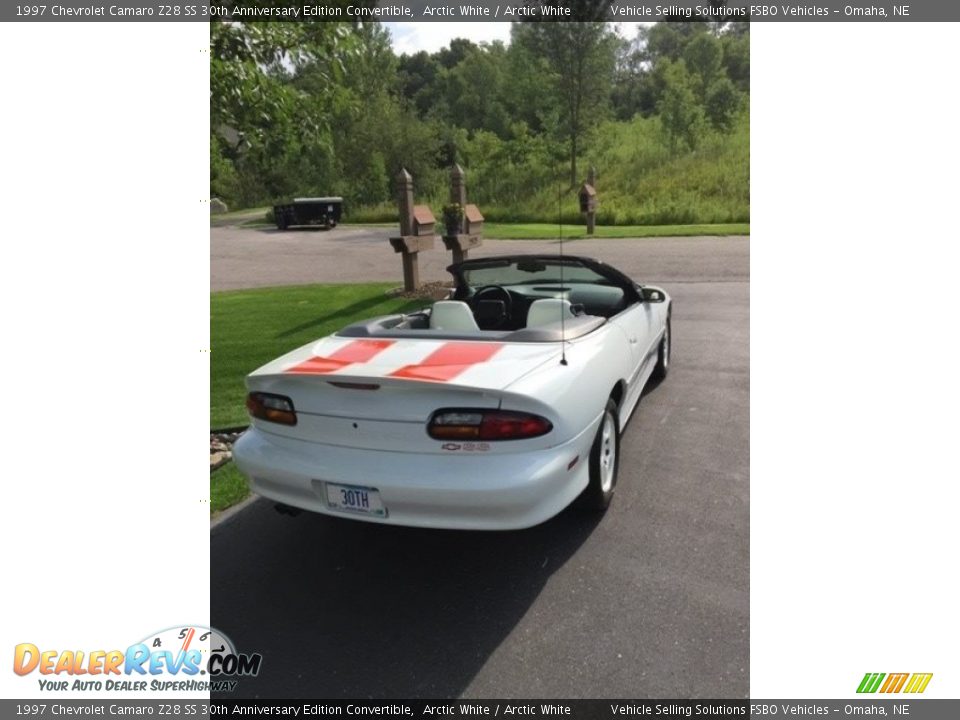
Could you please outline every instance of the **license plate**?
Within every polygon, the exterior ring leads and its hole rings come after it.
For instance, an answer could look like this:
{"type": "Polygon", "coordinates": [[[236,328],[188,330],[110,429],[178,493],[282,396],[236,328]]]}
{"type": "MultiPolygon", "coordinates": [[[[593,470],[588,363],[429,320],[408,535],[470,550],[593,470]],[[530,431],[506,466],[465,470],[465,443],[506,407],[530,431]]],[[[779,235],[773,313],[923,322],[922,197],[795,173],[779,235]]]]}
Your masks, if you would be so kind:
{"type": "Polygon", "coordinates": [[[387,513],[377,489],[368,487],[326,483],[326,496],[329,507],[336,510],[346,511],[382,517],[386,517],[387,513]]]}

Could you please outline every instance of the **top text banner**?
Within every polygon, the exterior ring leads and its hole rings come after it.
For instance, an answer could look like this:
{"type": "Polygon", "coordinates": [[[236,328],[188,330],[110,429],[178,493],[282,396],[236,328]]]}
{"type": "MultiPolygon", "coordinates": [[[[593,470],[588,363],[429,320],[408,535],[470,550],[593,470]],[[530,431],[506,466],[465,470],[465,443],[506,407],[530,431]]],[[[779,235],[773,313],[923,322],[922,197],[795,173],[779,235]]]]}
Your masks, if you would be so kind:
{"type": "Polygon", "coordinates": [[[207,22],[213,20],[256,21],[396,21],[481,22],[606,20],[613,22],[625,22],[699,19],[713,21],[787,22],[793,21],[852,22],[960,21],[960,3],[935,0],[907,3],[855,3],[836,1],[789,3],[748,3],[711,1],[664,3],[630,1],[581,0],[570,2],[508,2],[489,0],[456,3],[398,0],[316,3],[307,1],[211,3],[141,0],[121,0],[105,3],[86,0],[65,0],[58,2],[0,5],[0,21],[81,22],[86,21],[207,22]]]}

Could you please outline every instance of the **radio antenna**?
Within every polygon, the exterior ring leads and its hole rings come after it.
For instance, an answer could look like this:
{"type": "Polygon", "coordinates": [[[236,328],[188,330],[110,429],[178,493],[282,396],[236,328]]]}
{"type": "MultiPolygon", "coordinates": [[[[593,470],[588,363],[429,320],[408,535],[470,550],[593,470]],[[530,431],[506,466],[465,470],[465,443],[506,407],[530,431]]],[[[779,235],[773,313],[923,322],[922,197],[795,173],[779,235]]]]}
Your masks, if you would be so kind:
{"type": "Polygon", "coordinates": [[[561,357],[560,364],[564,366],[568,364],[566,359],[565,352],[566,348],[565,341],[565,307],[562,301],[565,297],[564,272],[563,239],[562,216],[562,180],[558,184],[558,215],[560,267],[560,284],[561,288],[560,297],[561,301],[560,305],[561,325],[561,357]]]}

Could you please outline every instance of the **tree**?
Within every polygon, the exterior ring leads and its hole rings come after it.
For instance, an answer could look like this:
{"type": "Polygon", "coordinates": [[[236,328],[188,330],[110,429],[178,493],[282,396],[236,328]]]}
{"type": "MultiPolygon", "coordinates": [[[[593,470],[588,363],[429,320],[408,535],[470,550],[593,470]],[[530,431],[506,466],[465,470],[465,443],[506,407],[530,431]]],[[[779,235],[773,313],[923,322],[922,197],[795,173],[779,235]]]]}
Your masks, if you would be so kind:
{"type": "MultiPolygon", "coordinates": [[[[351,48],[351,31],[349,26],[324,23],[291,23],[269,22],[254,23],[212,22],[210,26],[211,50],[211,125],[215,130],[224,125],[252,140],[262,136],[292,112],[305,95],[285,81],[289,78],[288,66],[297,69],[313,62],[325,76],[327,88],[332,90],[342,68],[341,55],[351,48]]],[[[309,131],[316,129],[309,121],[305,129],[309,131]]]]}
{"type": "Polygon", "coordinates": [[[401,91],[404,97],[413,102],[421,116],[426,116],[436,99],[436,81],[442,67],[435,57],[424,51],[420,51],[412,55],[403,55],[399,60],[399,80],[401,91]]]}
{"type": "MultiPolygon", "coordinates": [[[[211,22],[211,191],[234,207],[251,207],[289,196],[339,194],[349,199],[351,210],[364,206],[378,217],[387,214],[395,175],[401,164],[415,175],[418,194],[428,203],[447,196],[449,163],[460,162],[469,172],[472,199],[492,205],[490,215],[534,220],[554,211],[558,175],[576,185],[585,157],[604,165],[611,178],[628,166],[606,204],[611,217],[654,217],[635,208],[645,191],[628,201],[633,179],[653,176],[670,159],[658,140],[678,154],[707,143],[711,152],[732,146],[746,153],[744,105],[749,95],[749,27],[746,23],[678,22],[642,25],[628,43],[605,21],[603,0],[569,0],[576,22],[514,24],[512,43],[475,43],[458,38],[439,51],[396,56],[386,27],[378,23],[339,23],[211,22]],[[606,121],[612,113],[620,122],[606,121]]],[[[668,209],[662,218],[682,217],[668,209]]]]}
{"type": "Polygon", "coordinates": [[[693,38],[709,31],[707,23],[696,21],[678,21],[676,22],[659,22],[649,27],[646,31],[646,46],[648,60],[654,64],[663,60],[675,61],[681,59],[685,48],[693,38]]]}
{"type": "Polygon", "coordinates": [[[750,57],[749,34],[740,34],[734,29],[743,26],[749,26],[749,23],[731,23],[731,28],[720,40],[723,53],[723,61],[724,71],[739,90],[745,93],[749,92],[750,68],[750,57]]]}
{"type": "Polygon", "coordinates": [[[694,79],[688,71],[683,59],[669,65],[665,72],[666,88],[659,106],[662,126],[672,151],[676,151],[678,147],[682,145],[692,149],[696,147],[703,123],[703,110],[696,96],[694,79]]]}
{"type": "Polygon", "coordinates": [[[521,43],[512,42],[507,49],[504,90],[504,101],[514,121],[521,122],[538,134],[557,128],[557,108],[558,100],[549,83],[543,81],[543,77],[550,72],[544,59],[521,43]]]}
{"type": "Polygon", "coordinates": [[[727,77],[723,76],[714,81],[707,89],[704,105],[705,115],[715,129],[725,131],[730,129],[741,104],[741,96],[731,80],[727,77]]]}
{"type": "Polygon", "coordinates": [[[609,97],[618,39],[605,22],[532,22],[512,24],[512,42],[520,45],[532,56],[541,59],[548,79],[558,98],[560,132],[569,144],[570,184],[575,187],[578,182],[577,159],[585,132],[604,114],[609,97]]]}
{"type": "MultiPolygon", "coordinates": [[[[357,50],[343,58],[344,73],[332,106],[334,131],[332,135],[333,155],[327,163],[329,169],[325,174],[326,186],[315,188],[318,194],[342,193],[357,204],[377,204],[390,195],[390,174],[383,142],[383,123],[391,117],[397,105],[396,58],[392,51],[389,34],[385,28],[377,23],[367,23],[356,30],[357,50]]],[[[301,87],[312,88],[316,81],[310,68],[297,79],[301,87]]],[[[315,176],[322,175],[317,168],[315,176]]]]}
{"type": "Polygon", "coordinates": [[[638,113],[649,114],[655,109],[655,101],[651,101],[650,83],[648,82],[650,65],[646,53],[646,42],[647,34],[645,26],[639,26],[633,39],[620,42],[617,52],[611,98],[615,114],[618,119],[628,120],[638,113]]]}
{"type": "Polygon", "coordinates": [[[355,47],[351,26],[322,23],[261,23],[211,22],[210,29],[211,145],[219,154],[211,189],[232,188],[235,194],[229,201],[247,205],[292,193],[305,168],[327,167],[331,144],[330,123],[343,74],[343,60],[355,47]],[[294,76],[307,67],[313,67],[314,83],[310,89],[299,88],[293,81],[294,76]],[[225,162],[232,166],[233,172],[228,172],[225,162]]]}
{"type": "Polygon", "coordinates": [[[506,136],[510,121],[510,115],[504,101],[504,86],[507,73],[506,49],[502,43],[498,42],[489,45],[475,46],[453,67],[443,75],[444,92],[443,115],[446,120],[456,126],[471,131],[482,129],[494,132],[501,137],[506,136]]]}
{"type": "Polygon", "coordinates": [[[706,33],[700,33],[687,44],[682,53],[687,70],[691,73],[697,95],[701,103],[705,102],[708,88],[715,82],[722,72],[722,50],[718,40],[713,35],[706,33]]]}
{"type": "Polygon", "coordinates": [[[434,57],[440,65],[449,70],[461,63],[466,57],[474,53],[479,49],[477,45],[471,41],[463,38],[455,38],[450,41],[448,48],[442,48],[438,50],[434,57]]]}

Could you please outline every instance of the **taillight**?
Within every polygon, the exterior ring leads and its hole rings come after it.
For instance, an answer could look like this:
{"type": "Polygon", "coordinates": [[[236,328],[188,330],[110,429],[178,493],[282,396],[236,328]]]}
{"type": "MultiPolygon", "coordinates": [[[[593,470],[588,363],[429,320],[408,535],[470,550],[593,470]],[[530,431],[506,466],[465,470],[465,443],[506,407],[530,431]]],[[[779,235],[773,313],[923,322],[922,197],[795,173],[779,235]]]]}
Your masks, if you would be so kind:
{"type": "Polygon", "coordinates": [[[541,436],[552,430],[552,423],[543,417],[523,412],[479,409],[473,410],[444,409],[436,412],[429,422],[427,430],[431,438],[445,440],[480,440],[487,441],[525,439],[541,436]]]}
{"type": "Polygon", "coordinates": [[[297,416],[292,402],[288,397],[269,393],[252,392],[247,395],[246,406],[252,417],[272,422],[289,425],[297,425],[297,416]]]}

